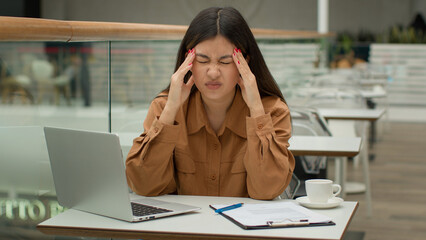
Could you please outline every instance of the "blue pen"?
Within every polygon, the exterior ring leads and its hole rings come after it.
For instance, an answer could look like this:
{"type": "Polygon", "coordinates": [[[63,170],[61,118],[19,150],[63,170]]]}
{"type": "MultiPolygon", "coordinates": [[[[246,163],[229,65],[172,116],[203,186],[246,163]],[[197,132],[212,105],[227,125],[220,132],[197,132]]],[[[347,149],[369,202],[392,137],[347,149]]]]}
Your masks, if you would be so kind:
{"type": "Polygon", "coordinates": [[[222,212],[238,208],[244,205],[242,204],[244,203],[238,203],[236,204],[235,204],[221,208],[215,210],[215,213],[222,213],[222,212]]]}

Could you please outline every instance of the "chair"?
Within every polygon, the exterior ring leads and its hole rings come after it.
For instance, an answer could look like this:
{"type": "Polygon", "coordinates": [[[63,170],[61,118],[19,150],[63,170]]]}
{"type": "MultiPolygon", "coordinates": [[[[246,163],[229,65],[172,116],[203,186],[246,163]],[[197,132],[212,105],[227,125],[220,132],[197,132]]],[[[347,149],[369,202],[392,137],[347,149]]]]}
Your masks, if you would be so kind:
{"type": "MultiPolygon", "coordinates": [[[[293,135],[308,136],[329,136],[331,135],[327,127],[325,120],[316,110],[312,108],[302,107],[291,107],[290,110],[293,122],[292,123],[292,131],[293,135]]],[[[304,185],[304,181],[308,179],[315,178],[326,178],[327,160],[326,156],[296,156],[296,165],[295,172],[301,180],[299,191],[295,194],[298,196],[302,196],[306,195],[304,185]]]]}
{"type": "Polygon", "coordinates": [[[292,177],[290,183],[282,194],[277,197],[279,199],[294,199],[296,196],[296,194],[298,191],[301,183],[298,177],[293,172],[292,177]]]}
{"type": "Polygon", "coordinates": [[[69,82],[70,84],[72,78],[76,75],[76,71],[74,66],[68,66],[64,71],[63,73],[58,76],[53,78],[53,82],[55,90],[55,103],[59,105],[59,99],[61,92],[65,98],[67,102],[67,105],[71,105],[70,100],[70,95],[69,82]]]}
{"type": "Polygon", "coordinates": [[[5,63],[0,58],[0,85],[2,96],[2,104],[7,102],[12,103],[13,101],[13,95],[17,94],[21,95],[23,103],[26,103],[27,99],[29,100],[31,104],[35,102],[29,89],[31,84],[31,79],[27,76],[23,74],[15,75],[10,74],[7,68],[5,63]]]}
{"type": "Polygon", "coordinates": [[[55,104],[59,104],[59,97],[62,92],[67,101],[67,104],[70,105],[70,96],[68,88],[69,83],[75,74],[75,70],[71,66],[66,69],[61,75],[54,77],[54,67],[51,63],[46,60],[34,60],[31,65],[32,69],[33,78],[37,81],[38,91],[38,98],[37,103],[41,103],[43,96],[49,91],[53,90],[54,94],[54,100],[55,104]]]}
{"type": "Polygon", "coordinates": [[[52,90],[49,88],[53,88],[53,80],[54,68],[52,64],[45,60],[34,60],[31,65],[32,74],[33,78],[37,81],[38,94],[37,103],[41,103],[43,96],[47,91],[52,90]]]}
{"type": "Polygon", "coordinates": [[[313,135],[311,134],[305,134],[304,130],[297,127],[305,124],[305,129],[306,127],[310,128],[309,132],[314,132],[314,135],[325,136],[331,136],[331,133],[329,129],[326,121],[322,115],[314,108],[309,107],[305,107],[293,106],[290,110],[292,119],[294,124],[296,124],[296,128],[293,128],[293,133],[297,135],[313,135]]]}
{"type": "MultiPolygon", "coordinates": [[[[310,98],[306,104],[313,108],[340,108],[344,109],[351,108],[366,108],[366,105],[364,101],[360,92],[356,90],[343,90],[336,88],[332,88],[321,91],[318,91],[310,96],[310,98]]],[[[362,121],[338,120],[330,120],[326,123],[328,128],[333,136],[351,136],[355,137],[358,136],[364,139],[368,139],[368,134],[367,130],[368,126],[366,122],[362,121]]],[[[359,159],[356,157],[354,163],[357,164],[359,159]]]]}

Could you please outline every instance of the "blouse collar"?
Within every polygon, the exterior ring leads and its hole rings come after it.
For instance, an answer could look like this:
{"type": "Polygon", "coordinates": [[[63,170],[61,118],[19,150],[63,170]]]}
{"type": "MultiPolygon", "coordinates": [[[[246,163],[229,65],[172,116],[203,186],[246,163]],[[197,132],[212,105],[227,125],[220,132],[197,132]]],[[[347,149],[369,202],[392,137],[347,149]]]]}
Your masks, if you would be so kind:
{"type": "MultiPolygon", "coordinates": [[[[235,96],[233,101],[231,105],[226,114],[224,125],[218,135],[222,135],[225,127],[227,128],[236,134],[243,138],[247,138],[246,127],[246,117],[249,116],[249,110],[242,96],[240,88],[237,88],[235,96]]],[[[201,98],[201,94],[198,90],[193,94],[191,95],[187,106],[187,118],[186,120],[187,124],[188,134],[192,134],[197,132],[203,127],[207,127],[208,123],[209,124],[206,112],[201,98]]]]}

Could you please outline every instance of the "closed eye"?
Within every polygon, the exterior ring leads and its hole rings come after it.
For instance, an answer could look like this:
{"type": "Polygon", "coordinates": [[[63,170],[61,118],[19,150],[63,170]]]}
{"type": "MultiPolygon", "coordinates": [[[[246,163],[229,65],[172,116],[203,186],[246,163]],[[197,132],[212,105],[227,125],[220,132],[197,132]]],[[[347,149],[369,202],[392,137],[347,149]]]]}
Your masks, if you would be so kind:
{"type": "Polygon", "coordinates": [[[210,58],[206,55],[200,53],[196,53],[196,61],[199,63],[203,63],[201,64],[208,63],[210,60],[210,58]]]}

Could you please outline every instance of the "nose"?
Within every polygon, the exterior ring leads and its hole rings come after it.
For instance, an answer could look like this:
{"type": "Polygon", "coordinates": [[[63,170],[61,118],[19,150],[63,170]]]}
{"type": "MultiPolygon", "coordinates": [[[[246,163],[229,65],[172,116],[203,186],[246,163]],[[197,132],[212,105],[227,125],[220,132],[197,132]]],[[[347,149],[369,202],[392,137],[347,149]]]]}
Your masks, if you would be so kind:
{"type": "Polygon", "coordinates": [[[207,71],[207,75],[212,79],[217,79],[220,75],[220,70],[218,65],[217,64],[214,64],[210,65],[207,71]]]}

